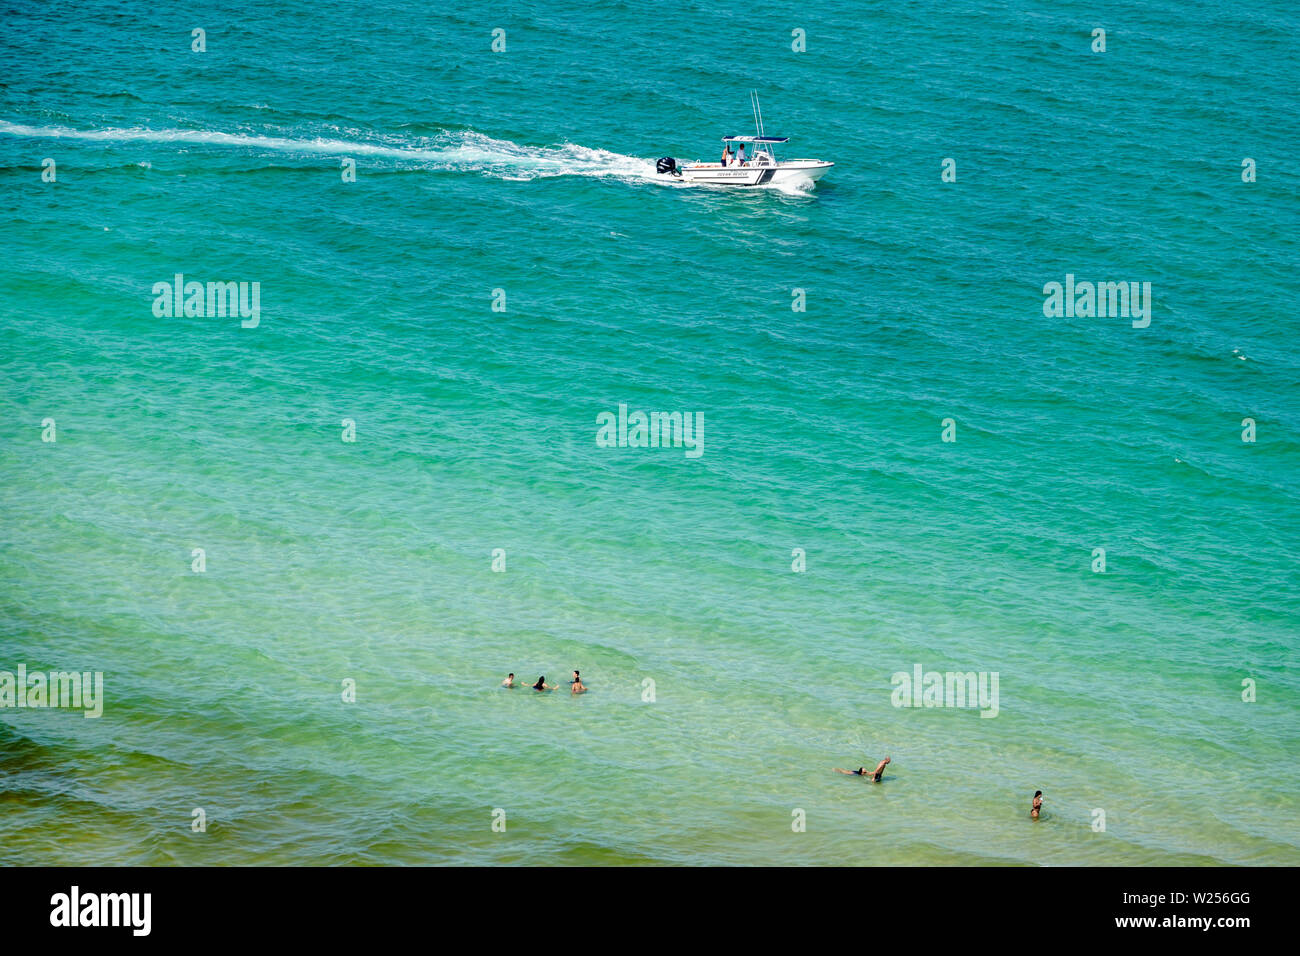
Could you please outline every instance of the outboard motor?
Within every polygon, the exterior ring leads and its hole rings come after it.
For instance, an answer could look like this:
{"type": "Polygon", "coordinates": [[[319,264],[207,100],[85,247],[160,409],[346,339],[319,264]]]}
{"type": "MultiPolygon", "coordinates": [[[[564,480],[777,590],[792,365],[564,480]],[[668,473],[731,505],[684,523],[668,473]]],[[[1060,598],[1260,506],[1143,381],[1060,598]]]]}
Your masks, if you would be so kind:
{"type": "Polygon", "coordinates": [[[659,174],[670,174],[677,175],[678,173],[676,160],[671,157],[661,157],[656,164],[656,169],[659,174]]]}

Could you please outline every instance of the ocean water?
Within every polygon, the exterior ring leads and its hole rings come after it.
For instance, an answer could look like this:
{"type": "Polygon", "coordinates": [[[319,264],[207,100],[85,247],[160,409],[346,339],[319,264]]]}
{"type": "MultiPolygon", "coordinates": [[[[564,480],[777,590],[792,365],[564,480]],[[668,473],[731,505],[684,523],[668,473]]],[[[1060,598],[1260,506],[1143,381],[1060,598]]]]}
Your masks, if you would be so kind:
{"type": "Polygon", "coordinates": [[[0,197],[5,255],[0,265],[0,669],[102,671],[104,713],[0,706],[0,861],[9,864],[1300,864],[1300,813],[1291,766],[1300,747],[1300,426],[1294,5],[1220,2],[858,4],[360,4],[295,0],[274,5],[10,4],[0,14],[0,197]],[[812,192],[680,187],[655,177],[655,157],[715,158],[720,134],[750,132],[749,88],[761,93],[767,130],[836,165],[812,192]],[[596,419],[619,408],[701,414],[703,450],[599,446],[596,419]],[[1150,326],[1119,316],[1045,316],[1045,285],[1076,280],[1150,283],[1150,326]],[[997,717],[970,707],[895,707],[893,674],[926,671],[998,674],[997,717]],[[260,318],[154,315],[155,283],[187,280],[259,282],[260,318]],[[893,757],[882,786],[830,772],[893,757]],[[508,671],[562,685],[552,695],[498,686],[508,671]],[[576,667],[591,691],[575,699],[563,682],[576,667]],[[1036,789],[1046,793],[1043,820],[1026,813],[1036,789]]]}

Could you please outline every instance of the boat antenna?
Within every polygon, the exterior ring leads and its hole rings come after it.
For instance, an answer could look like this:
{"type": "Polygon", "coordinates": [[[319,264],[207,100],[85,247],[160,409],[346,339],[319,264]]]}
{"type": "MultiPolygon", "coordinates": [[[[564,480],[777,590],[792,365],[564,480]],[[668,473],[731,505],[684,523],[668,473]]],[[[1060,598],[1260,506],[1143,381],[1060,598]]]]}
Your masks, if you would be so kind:
{"type": "Polygon", "coordinates": [[[754,115],[756,126],[756,135],[762,137],[764,133],[761,116],[761,109],[757,92],[755,89],[751,89],[751,103],[754,115]]]}

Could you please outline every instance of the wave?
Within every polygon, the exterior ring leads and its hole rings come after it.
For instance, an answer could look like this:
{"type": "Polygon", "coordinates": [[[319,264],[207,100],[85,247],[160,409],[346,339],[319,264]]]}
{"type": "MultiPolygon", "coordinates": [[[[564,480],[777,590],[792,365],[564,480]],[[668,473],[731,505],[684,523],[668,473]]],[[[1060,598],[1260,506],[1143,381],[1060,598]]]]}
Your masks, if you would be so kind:
{"type": "Polygon", "coordinates": [[[651,160],[568,143],[539,147],[527,146],[469,131],[443,131],[416,144],[319,137],[308,138],[188,129],[109,128],[85,130],[62,126],[32,126],[0,121],[0,135],[107,143],[135,143],[221,147],[306,156],[315,155],[366,157],[414,164],[419,168],[446,171],[480,173],[506,179],[526,180],[562,176],[581,176],[653,181],[660,179],[651,160]]]}

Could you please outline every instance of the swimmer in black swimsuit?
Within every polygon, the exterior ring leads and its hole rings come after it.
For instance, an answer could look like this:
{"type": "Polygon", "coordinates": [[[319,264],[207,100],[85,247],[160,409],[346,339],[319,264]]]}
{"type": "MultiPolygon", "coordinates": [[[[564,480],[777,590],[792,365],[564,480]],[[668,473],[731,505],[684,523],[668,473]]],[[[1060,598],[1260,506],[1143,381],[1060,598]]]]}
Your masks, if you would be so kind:
{"type": "Polygon", "coordinates": [[[1042,800],[1042,791],[1040,790],[1035,793],[1032,803],[1031,812],[1030,814],[1032,819],[1037,820],[1040,815],[1042,800]]]}
{"type": "Polygon", "coordinates": [[[867,772],[863,766],[855,770],[847,770],[840,768],[833,768],[833,771],[848,775],[857,775],[870,778],[875,782],[881,782],[883,778],[884,767],[891,762],[891,758],[887,756],[877,766],[873,771],[867,772]]]}

